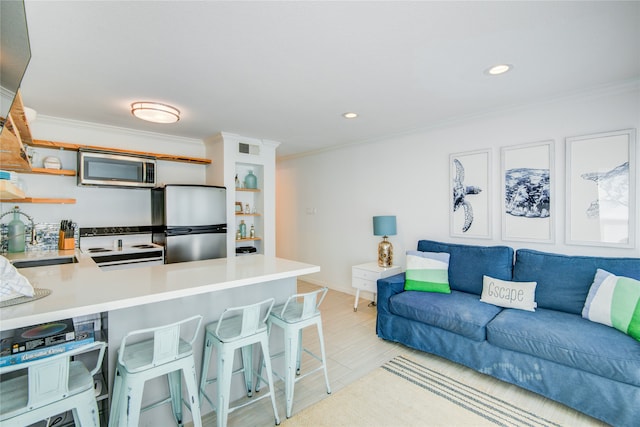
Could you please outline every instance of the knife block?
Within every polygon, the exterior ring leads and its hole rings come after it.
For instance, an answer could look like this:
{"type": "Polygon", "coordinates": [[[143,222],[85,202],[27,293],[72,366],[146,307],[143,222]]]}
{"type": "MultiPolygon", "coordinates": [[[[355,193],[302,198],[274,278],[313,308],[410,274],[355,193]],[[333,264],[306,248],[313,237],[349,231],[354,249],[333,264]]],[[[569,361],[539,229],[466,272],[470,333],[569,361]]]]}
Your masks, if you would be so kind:
{"type": "Polygon", "coordinates": [[[70,250],[75,249],[75,240],[73,237],[69,238],[65,238],[64,236],[64,232],[60,231],[59,233],[59,237],[58,246],[59,250],[70,250]]]}

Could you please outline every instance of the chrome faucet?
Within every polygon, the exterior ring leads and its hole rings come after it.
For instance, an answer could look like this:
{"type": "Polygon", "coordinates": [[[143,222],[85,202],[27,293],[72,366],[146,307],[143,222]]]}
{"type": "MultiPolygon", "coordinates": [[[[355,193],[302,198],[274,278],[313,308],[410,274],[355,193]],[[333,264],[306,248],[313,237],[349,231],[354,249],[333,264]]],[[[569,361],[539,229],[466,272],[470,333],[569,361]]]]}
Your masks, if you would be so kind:
{"type": "Polygon", "coordinates": [[[7,215],[15,213],[17,213],[24,216],[30,221],[31,227],[31,239],[30,244],[34,245],[37,243],[36,234],[35,223],[32,217],[25,213],[21,211],[20,210],[18,206],[15,206],[14,208],[0,215],[0,220],[7,215]]]}

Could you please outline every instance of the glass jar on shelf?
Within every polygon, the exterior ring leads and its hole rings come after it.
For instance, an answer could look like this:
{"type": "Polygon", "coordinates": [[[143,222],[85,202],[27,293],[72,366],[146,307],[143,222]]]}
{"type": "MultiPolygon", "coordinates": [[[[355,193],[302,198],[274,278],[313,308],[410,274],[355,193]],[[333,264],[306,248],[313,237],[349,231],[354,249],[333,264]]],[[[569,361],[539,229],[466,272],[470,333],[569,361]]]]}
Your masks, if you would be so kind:
{"type": "Polygon", "coordinates": [[[245,188],[250,189],[257,189],[257,177],[254,175],[252,170],[249,170],[247,175],[245,176],[244,180],[245,188]]]}

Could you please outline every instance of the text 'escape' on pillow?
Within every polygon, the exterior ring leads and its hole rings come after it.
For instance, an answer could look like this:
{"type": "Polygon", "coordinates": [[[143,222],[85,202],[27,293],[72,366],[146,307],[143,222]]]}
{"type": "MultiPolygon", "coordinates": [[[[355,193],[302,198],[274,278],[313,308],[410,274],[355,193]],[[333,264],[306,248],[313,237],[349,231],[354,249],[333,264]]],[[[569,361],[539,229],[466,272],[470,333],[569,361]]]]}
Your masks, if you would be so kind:
{"type": "Polygon", "coordinates": [[[483,289],[480,301],[502,307],[519,309],[529,311],[534,311],[537,306],[535,299],[535,290],[538,282],[519,282],[507,281],[494,278],[485,275],[483,278],[483,289]]]}
{"type": "Polygon", "coordinates": [[[407,251],[407,264],[404,289],[409,290],[429,292],[447,293],[451,293],[448,278],[448,268],[450,255],[447,253],[443,253],[412,251],[407,251]]]}
{"type": "Polygon", "coordinates": [[[640,342],[640,281],[630,278],[618,276],[598,268],[590,289],[581,316],[593,322],[601,323],[619,330],[631,336],[640,342]]]}

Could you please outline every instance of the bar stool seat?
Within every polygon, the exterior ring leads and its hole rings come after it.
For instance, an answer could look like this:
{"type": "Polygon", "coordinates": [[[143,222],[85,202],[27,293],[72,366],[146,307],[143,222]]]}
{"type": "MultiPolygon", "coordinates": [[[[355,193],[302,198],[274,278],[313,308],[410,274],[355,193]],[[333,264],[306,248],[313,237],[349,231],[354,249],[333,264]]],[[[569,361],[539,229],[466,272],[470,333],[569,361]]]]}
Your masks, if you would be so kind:
{"type": "Polygon", "coordinates": [[[178,426],[183,426],[183,404],[191,411],[194,427],[202,426],[195,367],[192,345],[201,326],[203,316],[197,315],[168,325],[133,331],[122,338],[117,360],[109,423],[109,427],[138,426],[140,413],[167,403],[171,403],[175,420],[178,426]],[[167,375],[170,393],[169,397],[142,408],[142,398],[146,380],[167,375]],[[181,339],[181,328],[195,327],[189,340],[181,339]],[[184,377],[188,397],[187,402],[182,398],[182,377],[184,377]],[[133,339],[144,339],[134,343],[129,343],[133,339]]]}
{"type": "Polygon", "coordinates": [[[50,357],[20,364],[0,368],[0,377],[14,371],[25,370],[26,373],[0,382],[0,426],[27,426],[65,412],[71,410],[76,426],[100,426],[99,413],[96,400],[93,377],[101,367],[106,345],[104,342],[96,342],[50,357]],[[81,361],[71,361],[71,357],[93,351],[99,351],[95,366],[90,372],[81,361]]]}
{"type": "Polygon", "coordinates": [[[244,373],[244,379],[248,397],[252,397],[253,355],[253,344],[260,344],[263,355],[270,361],[269,354],[269,338],[267,330],[266,321],[274,304],[274,299],[270,298],[254,304],[226,309],[221,315],[218,321],[206,325],[200,385],[200,400],[205,399],[217,413],[217,427],[226,427],[229,413],[270,396],[274,413],[276,426],[280,424],[275,399],[273,380],[269,362],[267,369],[267,380],[269,387],[269,392],[257,398],[235,406],[230,407],[231,380],[233,374],[244,373]],[[208,378],[208,373],[213,347],[217,351],[217,378],[208,378]],[[206,394],[206,386],[215,382],[217,391],[217,404],[206,394]],[[234,356],[237,349],[241,349],[242,366],[239,370],[233,371],[234,356]]]}
{"type": "MultiPolygon", "coordinates": [[[[274,307],[267,321],[269,332],[273,324],[284,330],[285,351],[274,355],[273,358],[285,356],[285,372],[284,377],[274,372],[277,377],[284,380],[285,384],[286,410],[287,419],[291,417],[293,404],[294,388],[296,382],[320,370],[324,371],[327,394],[331,393],[327,370],[325,349],[322,328],[321,313],[318,309],[325,297],[329,288],[325,287],[314,291],[290,296],[284,304],[274,307]],[[302,346],[302,330],[313,325],[317,327],[321,356],[317,355],[302,346]],[[301,376],[301,356],[303,351],[320,362],[319,366],[301,376]]],[[[261,370],[265,364],[261,359],[256,387],[256,392],[260,390],[261,370]]]]}

